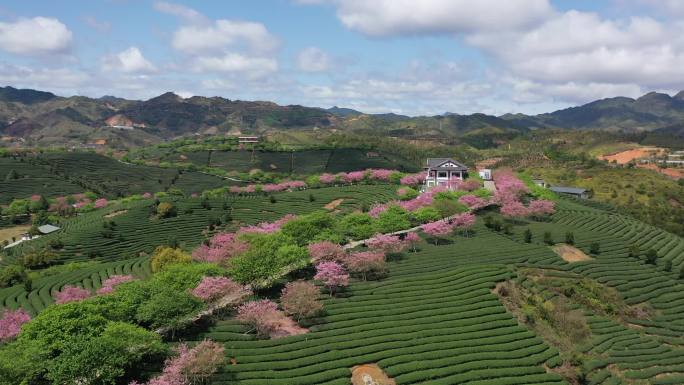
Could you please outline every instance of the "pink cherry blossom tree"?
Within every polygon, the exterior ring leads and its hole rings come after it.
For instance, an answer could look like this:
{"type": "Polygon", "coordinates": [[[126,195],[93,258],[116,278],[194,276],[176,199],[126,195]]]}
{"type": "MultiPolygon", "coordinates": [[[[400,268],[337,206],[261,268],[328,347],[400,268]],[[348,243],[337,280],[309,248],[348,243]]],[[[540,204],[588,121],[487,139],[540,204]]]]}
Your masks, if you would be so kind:
{"type": "Polygon", "coordinates": [[[397,171],[385,169],[373,169],[371,170],[370,171],[370,175],[371,179],[384,181],[388,181],[389,180],[391,175],[397,171]]]}
{"type": "Polygon", "coordinates": [[[225,277],[215,277],[205,276],[202,280],[190,293],[206,302],[215,302],[222,298],[230,297],[236,303],[240,301],[252,292],[245,286],[235,282],[229,278],[225,277]]]}
{"type": "Polygon", "coordinates": [[[463,213],[456,216],[452,219],[452,226],[463,231],[466,237],[469,235],[469,229],[475,224],[476,220],[476,216],[471,213],[463,213]]]}
{"type": "Polygon", "coordinates": [[[298,321],[304,318],[309,318],[315,316],[321,312],[323,308],[323,304],[318,299],[320,291],[313,283],[304,281],[296,281],[287,283],[281,293],[280,301],[285,313],[292,316],[298,321]]]}
{"type": "Polygon", "coordinates": [[[487,200],[476,196],[471,194],[467,194],[469,195],[464,195],[459,198],[459,203],[464,204],[472,210],[476,210],[484,207],[488,204],[487,200]]]}
{"type": "Polygon", "coordinates": [[[336,261],[338,262],[344,259],[345,253],[342,247],[338,244],[328,241],[319,241],[321,242],[312,243],[308,245],[309,254],[314,262],[318,263],[324,261],[336,261]]]}
{"type": "Polygon", "coordinates": [[[443,220],[427,223],[422,225],[421,228],[424,232],[434,238],[435,245],[437,245],[440,238],[443,238],[447,236],[452,233],[453,229],[451,225],[447,221],[443,220]]]}
{"type": "Polygon", "coordinates": [[[97,209],[106,207],[108,204],[108,200],[105,198],[99,198],[101,199],[97,199],[94,203],[94,208],[96,208],[97,209]]]}
{"type": "Polygon", "coordinates": [[[55,303],[60,304],[71,302],[76,302],[81,301],[91,296],[91,291],[75,286],[65,285],[62,290],[54,294],[55,303]]]}
{"type": "Polygon", "coordinates": [[[349,275],[343,267],[338,262],[323,262],[316,265],[316,274],[314,279],[323,283],[328,289],[331,296],[333,296],[336,290],[342,287],[346,287],[349,283],[349,275]]]}
{"type": "Polygon", "coordinates": [[[384,253],[398,253],[402,251],[407,245],[397,236],[380,234],[376,234],[373,238],[370,239],[365,242],[366,246],[375,251],[380,251],[384,253]]]}
{"type": "Polygon", "coordinates": [[[425,174],[424,173],[421,173],[417,174],[412,174],[406,175],[400,179],[400,184],[410,186],[416,186],[420,184],[424,183],[425,178],[425,174]]]}
{"type": "Polygon", "coordinates": [[[528,208],[524,206],[521,202],[517,201],[511,201],[504,203],[501,207],[500,211],[503,216],[510,218],[521,218],[529,215],[528,208]]]}
{"type": "Polygon", "coordinates": [[[225,265],[227,261],[236,256],[245,252],[249,249],[249,244],[243,240],[239,239],[237,235],[232,233],[221,233],[217,234],[209,240],[208,244],[203,244],[194,250],[192,254],[194,260],[204,262],[215,263],[221,265],[225,265]]]}
{"type": "Polygon", "coordinates": [[[416,247],[418,243],[422,240],[420,236],[416,233],[414,232],[410,232],[405,235],[404,240],[414,253],[415,251],[416,253],[416,247]]]}
{"type": "Polygon", "coordinates": [[[327,184],[331,184],[335,182],[336,178],[334,175],[328,173],[324,173],[319,176],[319,179],[320,183],[327,184]]]}
{"type": "Polygon", "coordinates": [[[350,172],[345,175],[343,180],[347,183],[354,184],[352,183],[357,183],[361,181],[365,178],[365,174],[366,175],[364,171],[353,171],[351,172],[350,172]]]}
{"type": "Polygon", "coordinates": [[[356,252],[348,255],[345,261],[346,266],[350,272],[361,275],[362,279],[365,281],[371,276],[379,277],[384,275],[387,272],[384,252],[377,250],[372,250],[370,251],[356,252]]]}
{"type": "Polygon", "coordinates": [[[131,275],[112,275],[102,283],[102,287],[101,287],[95,292],[99,295],[107,294],[113,292],[115,289],[115,287],[123,283],[132,281],[135,278],[131,275]]]}
{"type": "MultiPolygon", "coordinates": [[[[225,360],[225,350],[222,345],[210,340],[204,340],[192,348],[183,343],[175,348],[177,356],[166,360],[162,373],[158,376],[150,380],[146,385],[192,385],[205,383],[223,364],[225,360]]],[[[143,385],[133,380],[129,385],[143,385]]]]}
{"type": "Polygon", "coordinates": [[[236,319],[240,322],[248,325],[254,329],[260,337],[266,337],[275,331],[277,321],[282,317],[276,303],[272,301],[264,299],[265,300],[250,301],[238,307],[236,319]]]}
{"type": "Polygon", "coordinates": [[[555,213],[555,204],[553,201],[545,200],[534,200],[529,203],[528,207],[528,211],[530,215],[537,217],[541,217],[555,213]]]}
{"type": "Polygon", "coordinates": [[[0,318],[0,342],[5,342],[16,337],[20,333],[22,325],[30,321],[31,319],[30,315],[25,310],[20,308],[21,309],[13,310],[6,309],[2,314],[0,318]]]}

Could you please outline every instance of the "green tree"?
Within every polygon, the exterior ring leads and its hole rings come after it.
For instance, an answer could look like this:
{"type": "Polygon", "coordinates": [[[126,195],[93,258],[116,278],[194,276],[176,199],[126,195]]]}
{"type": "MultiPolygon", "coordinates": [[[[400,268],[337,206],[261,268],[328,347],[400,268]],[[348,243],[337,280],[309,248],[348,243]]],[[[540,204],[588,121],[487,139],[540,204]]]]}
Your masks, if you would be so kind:
{"type": "Polygon", "coordinates": [[[5,178],[6,181],[16,180],[19,179],[19,175],[16,170],[12,169],[8,172],[8,173],[5,178]]]}
{"type": "Polygon", "coordinates": [[[179,249],[165,246],[160,246],[155,249],[151,259],[151,268],[154,273],[159,272],[171,265],[176,264],[185,264],[190,263],[192,259],[189,254],[179,249]]]}
{"type": "Polygon", "coordinates": [[[178,214],[175,207],[172,203],[168,202],[162,202],[157,206],[156,211],[157,215],[161,218],[167,218],[174,217],[178,214]]]}
{"type": "Polygon", "coordinates": [[[647,264],[655,265],[657,261],[658,257],[658,254],[656,250],[651,248],[651,249],[648,250],[645,255],[647,264]]]}
{"type": "Polygon", "coordinates": [[[528,227],[524,232],[523,236],[524,238],[524,242],[527,243],[531,243],[532,241],[533,236],[532,232],[528,227]]]}
{"type": "Polygon", "coordinates": [[[543,233],[543,241],[548,245],[553,245],[555,242],[553,240],[551,232],[547,231],[543,233]]]}
{"type": "Polygon", "coordinates": [[[590,254],[597,255],[600,253],[600,243],[598,242],[594,242],[590,244],[590,254]]]}
{"type": "Polygon", "coordinates": [[[565,243],[570,245],[574,245],[575,241],[574,234],[573,232],[566,232],[565,237],[565,243]]]}
{"type": "Polygon", "coordinates": [[[8,265],[0,269],[0,288],[4,288],[20,284],[25,281],[27,277],[23,267],[16,264],[11,264],[13,265],[8,265]]]}

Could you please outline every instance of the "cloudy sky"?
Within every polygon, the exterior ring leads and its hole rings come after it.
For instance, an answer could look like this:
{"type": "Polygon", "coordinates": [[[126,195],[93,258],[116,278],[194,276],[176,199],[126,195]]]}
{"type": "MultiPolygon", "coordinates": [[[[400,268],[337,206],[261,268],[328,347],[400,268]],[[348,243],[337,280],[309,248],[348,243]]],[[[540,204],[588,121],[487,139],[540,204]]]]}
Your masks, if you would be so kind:
{"type": "Polygon", "coordinates": [[[143,100],[171,90],[182,96],[201,95],[326,107],[337,105],[369,112],[393,112],[413,115],[449,112],[502,114],[508,112],[540,113],[615,95],[635,97],[652,90],[674,93],[684,88],[684,1],[680,0],[347,0],[157,1],[129,0],[80,0],[58,1],[4,0],[0,5],[0,85],[48,90],[61,95],[118,96],[143,100]]]}

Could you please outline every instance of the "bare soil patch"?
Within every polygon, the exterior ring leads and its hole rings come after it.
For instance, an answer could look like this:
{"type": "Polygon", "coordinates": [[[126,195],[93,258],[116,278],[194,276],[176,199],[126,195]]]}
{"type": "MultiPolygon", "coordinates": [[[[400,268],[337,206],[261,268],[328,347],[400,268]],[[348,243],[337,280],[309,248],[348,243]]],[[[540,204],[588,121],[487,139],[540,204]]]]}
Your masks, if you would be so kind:
{"type": "Polygon", "coordinates": [[[328,210],[333,210],[337,208],[344,200],[345,199],[337,199],[335,200],[334,200],[325,205],[324,208],[328,210]]]}
{"type": "Polygon", "coordinates": [[[552,247],[553,251],[557,253],[562,259],[570,263],[583,261],[592,260],[592,258],[584,253],[582,250],[578,249],[573,246],[566,244],[558,244],[552,247]]]}
{"type": "Polygon", "coordinates": [[[662,148],[654,147],[642,147],[611,154],[598,156],[598,159],[602,160],[606,160],[610,162],[614,161],[618,164],[624,164],[628,163],[633,160],[650,156],[654,154],[660,154],[663,150],[662,148]]]}
{"type": "Polygon", "coordinates": [[[669,177],[674,179],[678,179],[684,177],[684,168],[661,168],[654,164],[638,164],[636,168],[640,168],[652,170],[669,177]]]}
{"type": "Polygon", "coordinates": [[[351,380],[353,385],[396,385],[396,383],[393,379],[389,378],[379,366],[375,364],[364,364],[352,368],[352,376],[351,380]]]}
{"type": "Polygon", "coordinates": [[[12,237],[19,239],[21,235],[29,231],[31,226],[29,225],[19,225],[21,226],[16,226],[8,228],[0,229],[0,243],[6,240],[12,243],[12,237]]]}
{"type": "Polygon", "coordinates": [[[109,218],[116,217],[116,216],[124,214],[128,212],[128,210],[117,210],[119,211],[115,211],[108,214],[104,215],[104,218],[109,218]]]}

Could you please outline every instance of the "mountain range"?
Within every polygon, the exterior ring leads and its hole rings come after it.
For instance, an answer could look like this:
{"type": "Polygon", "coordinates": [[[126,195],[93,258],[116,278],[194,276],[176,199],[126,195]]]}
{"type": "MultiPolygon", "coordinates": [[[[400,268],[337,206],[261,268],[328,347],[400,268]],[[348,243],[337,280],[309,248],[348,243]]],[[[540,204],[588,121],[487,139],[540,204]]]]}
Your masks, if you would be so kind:
{"type": "Polygon", "coordinates": [[[684,91],[672,96],[662,93],[650,92],[638,98],[616,97],[598,100],[584,105],[538,115],[510,114],[495,116],[478,113],[467,115],[448,113],[442,115],[413,117],[394,114],[366,114],[352,109],[336,107],[326,109],[296,105],[283,106],[267,101],[244,101],[215,97],[196,96],[184,98],[169,92],[145,101],[131,100],[109,96],[94,98],[80,96],[62,97],[49,92],[8,87],[0,87],[0,134],[4,143],[18,142],[36,145],[81,145],[91,143],[106,143],[113,146],[138,146],[189,135],[233,133],[263,133],[275,130],[308,129],[331,129],[362,132],[414,138],[448,138],[483,144],[538,129],[592,129],[635,132],[652,132],[670,135],[684,136],[684,91]]]}

